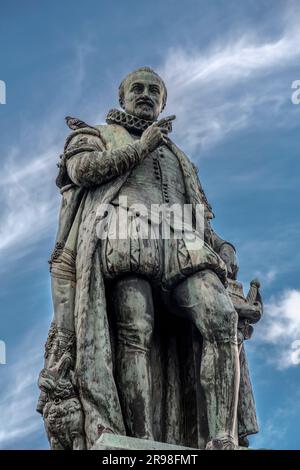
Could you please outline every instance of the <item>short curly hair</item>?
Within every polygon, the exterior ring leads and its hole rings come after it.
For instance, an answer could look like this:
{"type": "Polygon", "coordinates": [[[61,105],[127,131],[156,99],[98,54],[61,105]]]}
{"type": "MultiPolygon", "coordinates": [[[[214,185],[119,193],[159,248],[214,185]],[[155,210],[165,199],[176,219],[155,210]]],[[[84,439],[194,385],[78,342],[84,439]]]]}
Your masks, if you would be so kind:
{"type": "Polygon", "coordinates": [[[166,104],[167,98],[167,89],[165,84],[163,80],[152,68],[145,66],[137,69],[131,72],[124,77],[119,86],[119,102],[121,107],[124,108],[124,99],[125,85],[128,80],[131,76],[140,72],[148,72],[154,75],[160,82],[162,86],[163,90],[163,97],[162,110],[164,109],[166,104]]]}

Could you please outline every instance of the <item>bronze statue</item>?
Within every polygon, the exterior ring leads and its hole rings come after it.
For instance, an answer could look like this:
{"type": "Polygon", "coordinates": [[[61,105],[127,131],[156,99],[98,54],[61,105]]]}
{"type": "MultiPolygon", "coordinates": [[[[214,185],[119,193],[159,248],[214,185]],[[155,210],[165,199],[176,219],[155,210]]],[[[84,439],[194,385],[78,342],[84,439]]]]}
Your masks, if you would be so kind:
{"type": "MultiPolygon", "coordinates": [[[[67,139],[59,164],[60,168],[57,184],[63,194],[56,245],[50,261],[54,310],[54,317],[46,346],[45,370],[52,372],[68,349],[72,354],[72,366],[69,371],[84,415],[85,447],[90,449],[104,431],[150,440],[179,444],[201,449],[233,449],[239,445],[247,445],[247,436],[258,431],[254,402],[243,343],[251,334],[251,325],[261,317],[262,305],[258,284],[254,282],[246,299],[236,279],[238,268],[234,246],[217,235],[211,227],[212,211],[198,178],[196,168],[189,159],[169,138],[175,116],[157,120],[167,101],[167,90],[162,78],[147,66],[126,75],[119,88],[119,99],[122,110],[114,109],[107,114],[107,125],[91,126],[78,119],[67,117],[67,123],[73,132],[67,139]],[[180,234],[169,216],[173,207],[191,207],[190,215],[180,234]],[[198,207],[203,217],[203,231],[195,223],[198,207]],[[126,237],[116,235],[115,228],[126,226],[126,237]],[[168,225],[169,231],[167,238],[162,232],[162,227],[168,225]],[[153,236],[144,236],[149,226],[153,236]]],[[[43,386],[37,410],[44,414],[50,398],[43,386]]]]}

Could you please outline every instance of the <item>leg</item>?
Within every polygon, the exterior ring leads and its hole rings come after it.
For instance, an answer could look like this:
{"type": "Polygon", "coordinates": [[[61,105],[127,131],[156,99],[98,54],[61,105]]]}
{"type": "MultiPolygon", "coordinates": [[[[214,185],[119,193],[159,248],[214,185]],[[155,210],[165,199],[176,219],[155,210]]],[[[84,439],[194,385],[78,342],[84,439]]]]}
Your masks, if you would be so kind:
{"type": "Polygon", "coordinates": [[[117,351],[116,364],[117,379],[123,412],[128,431],[131,436],[148,439],[152,439],[151,381],[149,356],[153,327],[154,315],[151,285],[145,280],[134,276],[130,276],[118,281],[114,293],[114,310],[116,315],[117,329],[117,351]]]}
{"type": "Polygon", "coordinates": [[[237,314],[227,293],[221,282],[215,273],[209,270],[204,270],[191,276],[176,287],[173,294],[175,302],[181,313],[191,319],[200,332],[203,338],[203,349],[200,376],[206,399],[209,431],[210,437],[217,447],[218,439],[226,446],[225,441],[231,447],[233,442],[237,444],[237,410],[239,383],[239,360],[237,340],[237,314]]]}
{"type": "Polygon", "coordinates": [[[60,442],[56,437],[52,436],[51,438],[50,436],[50,444],[51,450],[65,450],[61,443],[60,442]]]}
{"type": "Polygon", "coordinates": [[[86,449],[84,436],[78,433],[76,433],[73,437],[73,450],[84,450],[86,449]]]}

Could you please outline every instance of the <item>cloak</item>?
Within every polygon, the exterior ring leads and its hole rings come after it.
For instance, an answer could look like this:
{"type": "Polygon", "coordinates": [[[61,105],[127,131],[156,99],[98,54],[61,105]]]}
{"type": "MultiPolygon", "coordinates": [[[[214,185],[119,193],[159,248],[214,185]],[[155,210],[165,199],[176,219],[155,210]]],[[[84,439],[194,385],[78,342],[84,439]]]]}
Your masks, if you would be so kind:
{"type": "MultiPolygon", "coordinates": [[[[79,187],[72,183],[66,169],[66,160],[76,153],[73,143],[83,136],[83,146],[81,150],[88,151],[94,148],[89,139],[98,139],[98,150],[118,148],[132,141],[130,133],[121,126],[114,124],[93,127],[87,125],[74,131],[67,140],[60,164],[59,184],[61,188],[62,198],[56,244],[50,262],[51,270],[54,316],[46,345],[45,368],[54,369],[63,353],[69,348],[73,355],[73,373],[79,398],[84,412],[87,450],[91,448],[103,430],[107,429],[118,434],[127,435],[119,399],[118,386],[115,379],[115,336],[114,315],[110,305],[110,296],[101,269],[99,242],[96,229],[99,218],[97,204],[111,203],[130,174],[130,170],[107,183],[91,188],[79,187]]],[[[202,337],[191,323],[174,315],[160,302],[155,307],[155,323],[151,356],[153,419],[154,440],[204,449],[208,438],[208,432],[205,399],[199,376],[201,361],[202,337]]],[[[241,376],[238,432],[241,437],[258,432],[254,401],[244,348],[241,348],[241,376]]],[[[209,220],[213,214],[198,179],[194,166],[180,149],[169,139],[167,143],[180,162],[186,186],[188,202],[194,205],[200,202],[205,204],[209,230],[209,220]]],[[[210,229],[211,245],[216,250],[225,242],[210,229]]],[[[37,409],[42,412],[47,396],[42,392],[37,409]]]]}

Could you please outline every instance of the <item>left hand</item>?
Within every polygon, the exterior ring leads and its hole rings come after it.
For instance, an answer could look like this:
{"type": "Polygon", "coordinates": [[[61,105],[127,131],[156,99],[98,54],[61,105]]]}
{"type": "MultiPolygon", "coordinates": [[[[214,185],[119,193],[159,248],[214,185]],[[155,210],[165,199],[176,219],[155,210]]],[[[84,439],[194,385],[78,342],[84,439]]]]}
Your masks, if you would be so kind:
{"type": "Polygon", "coordinates": [[[238,268],[239,270],[237,258],[234,248],[231,245],[224,243],[221,248],[219,254],[219,255],[226,265],[228,274],[228,278],[235,280],[237,276],[238,268]]]}

